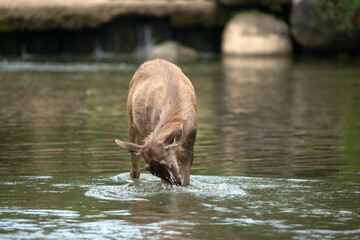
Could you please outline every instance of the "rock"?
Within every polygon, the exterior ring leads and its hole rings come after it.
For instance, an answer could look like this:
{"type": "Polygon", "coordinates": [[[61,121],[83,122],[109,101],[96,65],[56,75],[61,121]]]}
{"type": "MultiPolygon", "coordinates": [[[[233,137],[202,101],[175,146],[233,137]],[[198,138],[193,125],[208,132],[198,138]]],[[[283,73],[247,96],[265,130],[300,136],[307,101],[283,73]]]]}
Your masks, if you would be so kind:
{"type": "Polygon", "coordinates": [[[217,5],[216,0],[178,0],[174,1],[162,0],[85,0],[54,0],[50,1],[44,0],[18,0],[14,1],[0,1],[0,32],[8,32],[30,30],[28,31],[38,30],[61,29],[74,30],[88,28],[96,28],[120,16],[166,17],[169,18],[173,26],[192,26],[196,25],[207,26],[220,25],[217,13],[217,5]]]}
{"type": "Polygon", "coordinates": [[[291,0],[256,0],[258,1],[250,0],[219,0],[219,3],[223,5],[232,6],[268,6],[278,4],[289,5],[291,4],[291,0]]]}
{"type": "Polygon", "coordinates": [[[356,14],[354,13],[353,19],[347,19],[339,14],[343,13],[348,15],[352,9],[347,10],[338,8],[335,4],[332,8],[336,8],[337,14],[337,19],[329,17],[323,17],[329,13],[323,12],[324,16],[321,16],[321,11],[331,11],[331,8],[322,10],[320,10],[320,1],[312,0],[296,0],[298,1],[293,1],[290,19],[292,30],[292,34],[297,42],[306,49],[312,50],[329,51],[356,50],[360,51],[360,18],[356,19],[357,14],[359,17],[359,12],[356,14]],[[341,29],[341,21],[348,21],[348,23],[354,23],[348,27],[348,29],[341,29]]]}
{"type": "Polygon", "coordinates": [[[167,41],[155,46],[148,51],[147,54],[147,58],[150,59],[161,58],[172,62],[183,61],[191,61],[196,60],[199,56],[198,52],[195,50],[186,46],[184,46],[180,44],[173,41],[167,41]]]}
{"type": "Polygon", "coordinates": [[[237,15],[230,20],[226,25],[222,37],[222,53],[226,55],[290,55],[292,52],[292,47],[288,27],[285,22],[281,21],[270,15],[264,14],[245,13],[237,15]]]}

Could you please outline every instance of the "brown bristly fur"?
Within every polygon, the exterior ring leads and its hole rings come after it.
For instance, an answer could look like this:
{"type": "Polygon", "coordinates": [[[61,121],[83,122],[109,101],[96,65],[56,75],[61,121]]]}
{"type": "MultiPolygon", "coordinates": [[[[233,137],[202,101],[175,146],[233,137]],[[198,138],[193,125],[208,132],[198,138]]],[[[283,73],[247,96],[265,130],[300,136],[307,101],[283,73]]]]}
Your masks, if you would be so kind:
{"type": "Polygon", "coordinates": [[[181,102],[181,98],[178,93],[179,89],[177,82],[173,78],[170,74],[171,78],[168,79],[166,96],[169,96],[168,100],[163,107],[162,111],[160,115],[160,119],[153,132],[155,137],[159,142],[163,142],[167,136],[173,132],[174,130],[179,129],[180,126],[184,117],[181,110],[180,106],[181,102]]]}

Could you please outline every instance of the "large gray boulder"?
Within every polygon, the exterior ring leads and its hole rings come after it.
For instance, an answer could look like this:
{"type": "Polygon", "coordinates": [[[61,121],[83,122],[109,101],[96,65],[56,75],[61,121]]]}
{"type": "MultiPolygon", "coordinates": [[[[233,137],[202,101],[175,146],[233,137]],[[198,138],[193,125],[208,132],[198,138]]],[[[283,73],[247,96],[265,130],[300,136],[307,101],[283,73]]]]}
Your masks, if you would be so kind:
{"type": "Polygon", "coordinates": [[[292,44],[289,35],[288,27],[285,22],[281,21],[270,15],[264,14],[245,13],[237,15],[230,20],[226,25],[222,38],[222,53],[226,55],[238,55],[242,56],[247,55],[290,55],[292,52],[292,44]]]}
{"type": "Polygon", "coordinates": [[[355,17],[360,14],[360,12],[354,13],[352,18],[350,14],[355,9],[341,9],[334,5],[331,8],[330,5],[321,5],[322,3],[326,4],[326,1],[309,0],[293,0],[291,14],[290,18],[292,34],[297,42],[306,49],[322,51],[339,51],[360,50],[360,18],[355,17]],[[330,11],[334,11],[338,14],[334,16],[330,11]],[[344,13],[344,17],[340,15],[344,13]]]}

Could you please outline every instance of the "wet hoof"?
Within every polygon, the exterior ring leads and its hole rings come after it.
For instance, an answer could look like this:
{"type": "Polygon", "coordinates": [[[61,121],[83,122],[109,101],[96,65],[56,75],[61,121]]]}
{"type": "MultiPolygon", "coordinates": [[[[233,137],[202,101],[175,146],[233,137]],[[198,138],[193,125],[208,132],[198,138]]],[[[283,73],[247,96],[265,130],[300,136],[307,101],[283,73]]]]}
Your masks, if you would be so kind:
{"type": "Polygon", "coordinates": [[[133,179],[138,179],[140,176],[140,171],[131,170],[130,173],[130,177],[128,178],[133,179]]]}

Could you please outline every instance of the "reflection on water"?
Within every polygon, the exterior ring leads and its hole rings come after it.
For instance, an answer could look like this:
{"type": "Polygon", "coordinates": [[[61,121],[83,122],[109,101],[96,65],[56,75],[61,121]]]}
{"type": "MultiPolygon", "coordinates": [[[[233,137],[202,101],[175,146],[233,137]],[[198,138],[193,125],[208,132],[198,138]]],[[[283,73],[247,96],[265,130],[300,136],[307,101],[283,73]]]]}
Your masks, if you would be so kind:
{"type": "Polygon", "coordinates": [[[127,139],[127,124],[126,103],[128,84],[139,63],[129,62],[76,62],[4,61],[0,62],[0,234],[1,239],[77,238],[156,239],[170,238],[181,239],[324,239],[360,239],[360,160],[360,81],[360,72],[356,63],[298,62],[282,58],[225,58],[221,60],[206,60],[181,66],[194,84],[198,98],[199,128],[190,186],[186,188],[165,186],[154,176],[143,173],[139,181],[127,180],[130,167],[129,153],[118,149],[114,142],[115,138],[127,139]]]}
{"type": "MultiPolygon", "coordinates": [[[[336,175],[343,164],[343,148],[342,133],[344,129],[343,121],[354,124],[351,129],[359,134],[359,125],[354,123],[359,121],[359,111],[356,107],[359,100],[359,72],[354,65],[345,67],[337,65],[304,65],[292,66],[291,60],[286,58],[230,58],[223,58],[223,68],[221,82],[214,92],[213,113],[215,127],[220,135],[218,142],[223,152],[221,164],[225,173],[233,175],[246,174],[263,174],[276,176],[297,177],[319,177],[336,175]],[[356,119],[346,120],[343,115],[343,111],[350,108],[356,119]],[[350,101],[349,94],[353,97],[350,101]]],[[[356,168],[346,174],[358,175],[360,168],[359,163],[356,168]]],[[[352,153],[359,157],[359,144],[352,153]]],[[[360,142],[358,137],[354,142],[360,142]]]]}

